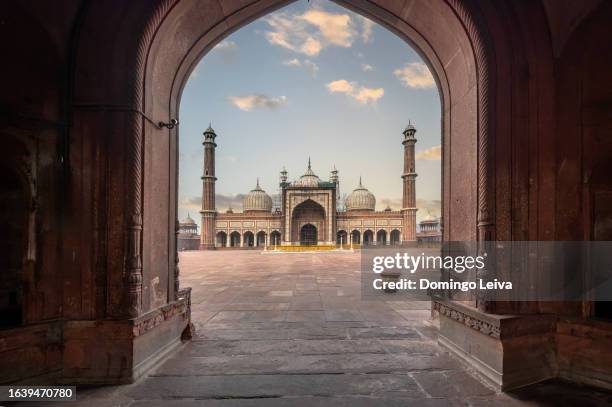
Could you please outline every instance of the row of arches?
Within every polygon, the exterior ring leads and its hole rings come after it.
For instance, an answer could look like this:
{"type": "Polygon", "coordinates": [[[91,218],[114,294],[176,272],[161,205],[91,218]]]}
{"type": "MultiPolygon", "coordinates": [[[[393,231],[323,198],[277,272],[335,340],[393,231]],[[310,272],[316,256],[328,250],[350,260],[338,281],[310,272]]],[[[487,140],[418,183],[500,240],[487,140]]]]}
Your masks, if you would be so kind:
{"type": "Polygon", "coordinates": [[[215,243],[216,247],[259,247],[269,245],[280,245],[281,239],[281,235],[279,231],[272,231],[269,235],[264,231],[260,231],[255,234],[253,231],[247,231],[242,234],[237,231],[232,231],[229,235],[223,231],[219,231],[216,235],[216,239],[215,243]]]}
{"type": "Polygon", "coordinates": [[[375,236],[374,231],[368,229],[362,233],[358,230],[351,231],[350,240],[347,231],[343,230],[339,230],[337,233],[337,244],[359,244],[370,245],[374,244],[383,245],[399,245],[401,241],[401,235],[399,229],[394,229],[389,232],[383,229],[378,230],[375,236]]]}

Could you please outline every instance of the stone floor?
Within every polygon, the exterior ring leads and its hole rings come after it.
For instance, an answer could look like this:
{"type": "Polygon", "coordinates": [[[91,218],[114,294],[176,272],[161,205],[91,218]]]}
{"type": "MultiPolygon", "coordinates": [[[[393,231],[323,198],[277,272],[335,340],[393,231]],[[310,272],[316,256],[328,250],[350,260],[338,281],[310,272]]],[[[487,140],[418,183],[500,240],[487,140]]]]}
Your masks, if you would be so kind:
{"type": "Polygon", "coordinates": [[[430,322],[429,303],[360,300],[359,253],[305,253],[263,254],[257,251],[219,251],[181,253],[181,285],[192,287],[192,315],[196,330],[196,336],[148,376],[133,385],[78,390],[80,402],[68,403],[72,406],[155,406],[174,407],[203,406],[222,407],[245,406],[470,406],[560,405],[595,406],[612,404],[611,395],[593,389],[574,387],[561,383],[545,383],[511,395],[495,393],[436,344],[437,329],[430,322]]]}

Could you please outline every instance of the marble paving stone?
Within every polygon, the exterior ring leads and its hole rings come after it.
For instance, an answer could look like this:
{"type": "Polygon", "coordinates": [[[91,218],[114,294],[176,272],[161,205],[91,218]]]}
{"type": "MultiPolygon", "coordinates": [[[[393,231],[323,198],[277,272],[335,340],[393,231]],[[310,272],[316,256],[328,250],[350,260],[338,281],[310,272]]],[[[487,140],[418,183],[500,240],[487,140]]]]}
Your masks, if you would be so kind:
{"type": "Polygon", "coordinates": [[[230,341],[207,341],[198,340],[193,342],[191,346],[185,348],[181,357],[200,356],[243,355],[318,355],[344,353],[348,354],[371,353],[387,353],[387,346],[376,339],[348,340],[324,339],[296,339],[292,340],[230,341]]]}
{"type": "Polygon", "coordinates": [[[224,398],[234,398],[277,397],[281,395],[285,397],[314,395],[327,397],[348,395],[377,396],[383,396],[391,392],[398,398],[424,398],[425,394],[411,377],[407,375],[375,374],[303,375],[265,375],[220,376],[174,377],[150,377],[141,385],[130,390],[126,394],[136,399],[165,398],[201,398],[205,399],[224,398]]]}
{"type": "MultiPolygon", "coordinates": [[[[590,390],[570,388],[565,384],[544,384],[513,394],[496,394],[437,345],[437,328],[430,321],[430,304],[417,301],[404,301],[392,295],[387,299],[365,300],[361,298],[359,253],[281,254],[263,255],[254,250],[245,251],[181,252],[181,287],[192,287],[192,321],[196,329],[193,340],[182,345],[179,350],[147,376],[132,385],[78,389],[78,401],[69,404],[76,407],[193,407],[267,407],[472,406],[518,406],[546,404],[553,400],[569,401],[569,405],[612,405],[610,396],[590,390]],[[587,404],[575,404],[584,399],[587,404]]],[[[45,403],[45,405],[63,407],[67,403],[45,403]]],[[[41,406],[39,402],[19,406],[41,406]]]]}

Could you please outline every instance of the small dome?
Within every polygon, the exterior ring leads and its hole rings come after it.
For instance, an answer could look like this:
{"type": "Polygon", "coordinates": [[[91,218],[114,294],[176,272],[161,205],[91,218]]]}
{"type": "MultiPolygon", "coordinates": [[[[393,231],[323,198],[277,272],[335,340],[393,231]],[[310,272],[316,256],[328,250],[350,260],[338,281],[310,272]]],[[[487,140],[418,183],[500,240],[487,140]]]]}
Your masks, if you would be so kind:
{"type": "Polygon", "coordinates": [[[232,214],[234,213],[232,207],[231,209],[231,205],[226,211],[227,214],[232,214]]]}
{"type": "Polygon", "coordinates": [[[376,199],[374,195],[367,189],[362,185],[360,177],[359,185],[346,199],[345,204],[347,210],[367,210],[371,211],[375,210],[376,203],[376,199]]]}
{"type": "Polygon", "coordinates": [[[204,132],[204,134],[209,133],[217,135],[216,134],[214,130],[211,126],[211,124],[210,122],[208,127],[204,132]]]}
{"type": "Polygon", "coordinates": [[[259,185],[259,181],[258,179],[256,187],[247,194],[243,201],[243,212],[252,211],[261,211],[270,212],[272,208],[272,199],[259,185]]]}
{"type": "Polygon", "coordinates": [[[416,128],[412,125],[410,121],[409,122],[409,123],[405,128],[403,132],[404,133],[408,132],[409,131],[416,131],[416,128]]]}
{"type": "Polygon", "coordinates": [[[318,187],[321,181],[319,177],[312,171],[311,166],[310,158],[309,157],[308,167],[305,173],[297,180],[292,183],[293,186],[310,187],[318,187]]]}
{"type": "Polygon", "coordinates": [[[429,211],[428,214],[422,219],[420,223],[439,223],[438,218],[434,217],[429,211]]]}
{"type": "Polygon", "coordinates": [[[179,223],[182,225],[186,225],[184,226],[191,225],[196,225],[195,221],[191,218],[189,212],[187,217],[179,223]]]}

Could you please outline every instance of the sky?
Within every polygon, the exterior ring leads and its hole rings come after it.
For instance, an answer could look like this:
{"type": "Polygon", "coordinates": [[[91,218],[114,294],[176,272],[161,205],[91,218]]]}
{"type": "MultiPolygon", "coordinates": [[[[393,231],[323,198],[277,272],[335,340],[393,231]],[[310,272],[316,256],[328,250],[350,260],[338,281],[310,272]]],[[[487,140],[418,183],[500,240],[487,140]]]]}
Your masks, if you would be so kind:
{"type": "Polygon", "coordinates": [[[261,187],[272,196],[278,193],[279,171],[285,166],[291,181],[305,172],[310,156],[313,171],[326,182],[333,165],[339,170],[341,195],[351,193],[362,177],[363,185],[377,197],[377,210],[401,208],[403,158],[402,131],[409,121],[417,128],[416,194],[419,220],[429,213],[439,217],[441,190],[441,166],[440,157],[441,123],[440,100],[435,82],[423,60],[406,42],[380,25],[326,0],[300,0],[255,21],[225,38],[203,57],[192,73],[184,89],[180,106],[179,219],[184,219],[188,213],[199,223],[202,186],[201,180],[203,161],[202,134],[210,122],[217,135],[216,164],[216,209],[223,212],[230,206],[236,211],[242,211],[242,197],[254,187],[258,177],[261,187]]]}

